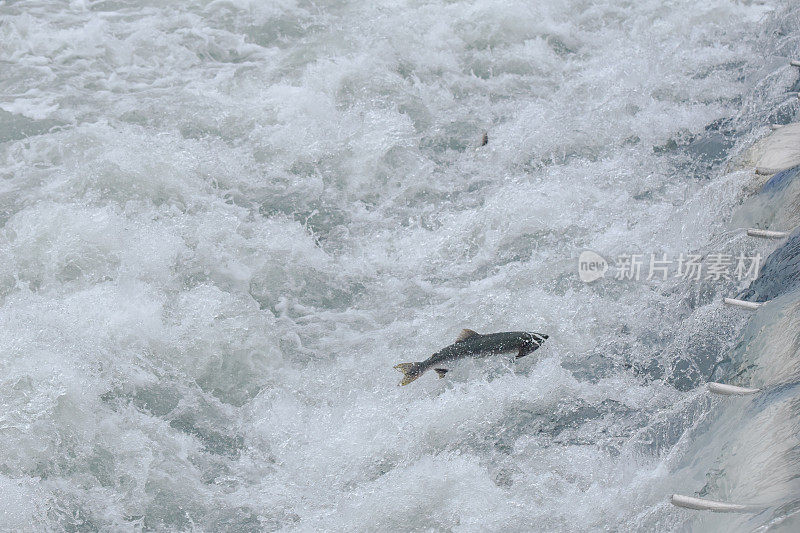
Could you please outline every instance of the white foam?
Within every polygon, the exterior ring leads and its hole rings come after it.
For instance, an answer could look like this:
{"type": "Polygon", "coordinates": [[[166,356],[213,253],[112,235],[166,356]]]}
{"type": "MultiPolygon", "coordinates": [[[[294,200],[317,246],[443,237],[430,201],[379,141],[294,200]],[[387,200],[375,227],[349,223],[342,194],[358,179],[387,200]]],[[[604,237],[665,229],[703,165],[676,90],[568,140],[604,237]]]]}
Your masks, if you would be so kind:
{"type": "Polygon", "coordinates": [[[794,123],[785,125],[773,131],[770,135],[752,147],[750,157],[754,163],[756,172],[765,175],[771,175],[783,170],[796,166],[800,163],[800,150],[797,146],[800,141],[800,123],[794,123]]]}
{"type": "MultiPolygon", "coordinates": [[[[679,2],[667,9],[655,0],[632,4],[494,1],[364,5],[226,0],[179,6],[154,2],[125,6],[107,2],[0,6],[2,109],[15,117],[0,127],[0,491],[7,495],[5,525],[53,529],[275,530],[442,529],[462,530],[676,529],[687,519],[665,503],[696,422],[710,417],[700,367],[733,345],[745,317],[717,305],[729,287],[671,279],[663,283],[579,280],[574,261],[587,248],[602,254],[720,252],[744,244],[725,227],[752,172],[724,173],[685,146],[715,132],[707,126],[747,109],[735,131],[766,122],[778,95],[762,91],[762,60],[776,33],[757,29],[770,4],[679,2]],[[525,358],[464,363],[440,381],[430,374],[400,389],[392,365],[425,358],[453,340],[464,326],[480,331],[533,330],[551,335],[541,349],[525,358]],[[471,148],[487,129],[491,141],[478,152],[471,148]]],[[[775,92],[790,82],[769,78],[775,92]]]]}

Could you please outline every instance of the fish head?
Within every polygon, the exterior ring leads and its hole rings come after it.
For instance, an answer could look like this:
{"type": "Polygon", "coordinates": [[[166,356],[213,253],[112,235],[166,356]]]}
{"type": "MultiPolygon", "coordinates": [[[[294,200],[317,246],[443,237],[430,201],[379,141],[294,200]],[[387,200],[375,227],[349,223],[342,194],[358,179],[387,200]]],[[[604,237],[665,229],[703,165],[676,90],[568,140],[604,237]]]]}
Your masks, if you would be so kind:
{"type": "Polygon", "coordinates": [[[534,332],[524,332],[521,336],[521,351],[526,355],[534,351],[540,347],[548,337],[548,335],[534,332]]]}

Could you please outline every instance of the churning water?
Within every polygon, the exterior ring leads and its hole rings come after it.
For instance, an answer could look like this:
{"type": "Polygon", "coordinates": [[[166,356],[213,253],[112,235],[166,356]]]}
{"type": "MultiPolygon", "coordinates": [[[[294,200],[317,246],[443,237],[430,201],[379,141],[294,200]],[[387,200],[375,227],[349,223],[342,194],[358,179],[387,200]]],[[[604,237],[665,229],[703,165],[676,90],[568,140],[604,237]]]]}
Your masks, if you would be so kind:
{"type": "MultiPolygon", "coordinates": [[[[381,2],[220,0],[183,2],[117,0],[0,2],[0,524],[4,529],[97,530],[555,531],[782,527],[798,509],[798,395],[782,389],[757,401],[709,399],[701,384],[708,379],[770,383],[768,358],[794,358],[799,312],[791,296],[754,318],[719,304],[748,285],[740,281],[661,279],[579,281],[576,259],[586,249],[610,259],[625,254],[769,254],[770,245],[747,240],[732,217],[755,187],[753,172],[734,161],[773,122],[790,122],[799,106],[787,93],[798,78],[786,59],[800,55],[800,16],[797,8],[775,1],[610,0],[381,2]],[[550,334],[543,348],[515,363],[510,357],[459,364],[441,381],[431,373],[402,388],[393,364],[421,360],[453,341],[463,327],[485,332],[524,330],[550,334]],[[764,505],[758,515],[700,515],[668,504],[672,491],[764,505]]],[[[747,216],[758,218],[767,207],[750,203],[747,216]]]]}

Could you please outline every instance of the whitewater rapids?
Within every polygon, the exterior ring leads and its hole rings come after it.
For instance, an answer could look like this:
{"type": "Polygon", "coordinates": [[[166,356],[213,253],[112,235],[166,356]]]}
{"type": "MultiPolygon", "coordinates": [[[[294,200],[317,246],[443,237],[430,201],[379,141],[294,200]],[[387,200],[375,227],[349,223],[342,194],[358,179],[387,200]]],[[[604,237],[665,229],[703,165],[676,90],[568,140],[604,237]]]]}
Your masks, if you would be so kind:
{"type": "Polygon", "coordinates": [[[734,376],[746,343],[781,343],[780,312],[745,326],[748,315],[720,304],[747,284],[732,281],[578,279],[577,258],[586,249],[611,259],[622,254],[768,253],[771,245],[747,240],[731,218],[753,188],[752,169],[735,166],[737,158],[774,123],[793,120],[799,104],[785,94],[798,80],[787,59],[800,57],[800,15],[790,4],[725,0],[388,2],[224,1],[50,1],[0,2],[0,527],[6,530],[329,531],[498,531],[677,530],[709,527],[700,515],[669,505],[671,492],[762,502],[776,511],[754,518],[714,517],[716,527],[757,527],[785,517],[800,459],[765,464],[759,459],[790,443],[800,408],[791,400],[761,411],[709,399],[702,382],[734,376]],[[478,361],[455,368],[442,381],[428,375],[401,389],[393,364],[422,360],[453,341],[464,327],[480,332],[541,331],[550,337],[539,351],[518,361],[478,361]]]}

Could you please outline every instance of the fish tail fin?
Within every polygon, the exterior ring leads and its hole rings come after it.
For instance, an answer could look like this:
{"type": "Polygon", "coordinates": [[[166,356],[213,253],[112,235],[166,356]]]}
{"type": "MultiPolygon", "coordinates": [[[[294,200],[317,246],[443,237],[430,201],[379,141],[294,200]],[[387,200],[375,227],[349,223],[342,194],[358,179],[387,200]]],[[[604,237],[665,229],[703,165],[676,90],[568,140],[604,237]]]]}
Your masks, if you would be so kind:
{"type": "Polygon", "coordinates": [[[401,381],[400,385],[406,385],[417,379],[423,372],[421,363],[415,362],[410,362],[408,363],[401,363],[393,367],[402,373],[403,373],[403,378],[401,381]]]}

